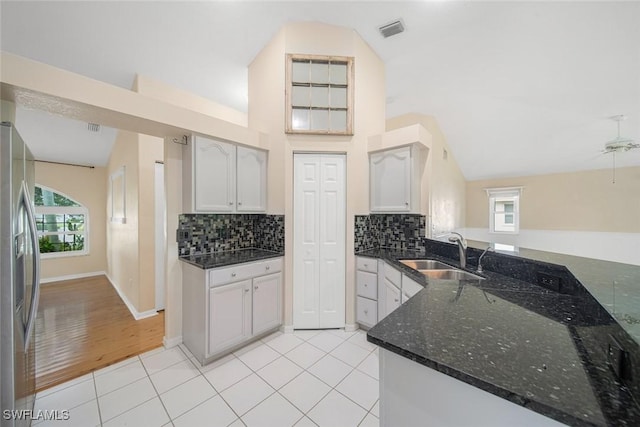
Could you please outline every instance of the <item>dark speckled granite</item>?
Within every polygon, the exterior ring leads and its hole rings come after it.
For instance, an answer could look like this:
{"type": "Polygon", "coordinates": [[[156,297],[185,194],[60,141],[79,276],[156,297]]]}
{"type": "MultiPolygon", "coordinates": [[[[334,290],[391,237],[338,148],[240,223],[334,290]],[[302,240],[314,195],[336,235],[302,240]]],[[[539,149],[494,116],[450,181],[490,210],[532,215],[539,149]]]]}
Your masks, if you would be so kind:
{"type": "Polygon", "coordinates": [[[204,269],[208,269],[243,263],[256,261],[270,258],[281,257],[285,253],[268,251],[261,249],[252,248],[235,251],[218,252],[203,254],[183,256],[178,259],[204,269]]]}
{"type": "Polygon", "coordinates": [[[383,259],[424,285],[424,289],[368,331],[368,340],[384,348],[549,417],[570,425],[640,426],[640,350],[637,344],[589,293],[574,289],[567,293],[559,293],[519,279],[490,271],[483,273],[487,280],[459,281],[431,280],[398,262],[399,259],[432,258],[457,266],[457,260],[435,255],[428,255],[422,251],[405,251],[378,249],[357,254],[383,259]],[[623,384],[615,375],[607,360],[607,350],[611,335],[615,337],[629,353],[633,377],[623,384]]]}

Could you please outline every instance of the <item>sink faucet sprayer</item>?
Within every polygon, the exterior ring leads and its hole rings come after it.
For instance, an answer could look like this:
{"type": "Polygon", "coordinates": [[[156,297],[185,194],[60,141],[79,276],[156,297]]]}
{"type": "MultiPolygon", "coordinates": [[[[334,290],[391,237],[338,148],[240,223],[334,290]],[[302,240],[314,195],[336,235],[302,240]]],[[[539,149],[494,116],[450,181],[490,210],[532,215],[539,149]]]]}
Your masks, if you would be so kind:
{"type": "Polygon", "coordinates": [[[460,234],[456,232],[451,232],[452,236],[447,239],[451,242],[457,243],[458,245],[460,261],[460,265],[462,268],[466,268],[466,257],[467,243],[464,237],[460,234]]]}
{"type": "Polygon", "coordinates": [[[480,273],[484,272],[483,271],[482,262],[483,257],[485,256],[488,251],[493,251],[493,248],[490,246],[483,251],[478,260],[477,272],[480,273]]]}

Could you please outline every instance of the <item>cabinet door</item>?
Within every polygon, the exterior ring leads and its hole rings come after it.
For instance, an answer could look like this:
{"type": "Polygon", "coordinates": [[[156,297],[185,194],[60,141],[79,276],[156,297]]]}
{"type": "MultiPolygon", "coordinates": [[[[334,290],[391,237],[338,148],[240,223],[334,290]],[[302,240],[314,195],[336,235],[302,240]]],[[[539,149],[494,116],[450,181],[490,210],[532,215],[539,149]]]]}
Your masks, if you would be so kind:
{"type": "Polygon", "coordinates": [[[265,151],[258,150],[237,146],[237,212],[262,212],[266,211],[267,155],[265,151]]]}
{"type": "Polygon", "coordinates": [[[253,335],[257,335],[267,330],[277,327],[281,324],[281,273],[277,273],[260,277],[253,279],[253,335]]]}
{"type": "Polygon", "coordinates": [[[209,288],[208,321],[208,356],[240,343],[249,338],[251,325],[251,279],[227,285],[209,288]]]}
{"type": "Polygon", "coordinates": [[[406,302],[410,298],[423,289],[423,287],[415,281],[407,276],[403,274],[402,277],[402,303],[406,302]]]}
{"type": "Polygon", "coordinates": [[[361,324],[365,326],[370,327],[374,326],[378,322],[377,315],[377,302],[360,296],[356,297],[356,321],[361,324]]]}
{"type": "Polygon", "coordinates": [[[372,212],[407,212],[411,210],[411,147],[403,147],[401,148],[375,153],[370,156],[370,208],[372,212]]]}
{"type": "Polygon", "coordinates": [[[401,291],[395,285],[385,278],[384,281],[384,296],[382,302],[382,306],[383,312],[379,313],[379,320],[381,320],[401,305],[401,291]]]}
{"type": "Polygon", "coordinates": [[[195,199],[194,206],[196,212],[230,212],[235,211],[236,147],[229,143],[201,137],[195,137],[193,150],[194,174],[194,195],[195,199]]]}

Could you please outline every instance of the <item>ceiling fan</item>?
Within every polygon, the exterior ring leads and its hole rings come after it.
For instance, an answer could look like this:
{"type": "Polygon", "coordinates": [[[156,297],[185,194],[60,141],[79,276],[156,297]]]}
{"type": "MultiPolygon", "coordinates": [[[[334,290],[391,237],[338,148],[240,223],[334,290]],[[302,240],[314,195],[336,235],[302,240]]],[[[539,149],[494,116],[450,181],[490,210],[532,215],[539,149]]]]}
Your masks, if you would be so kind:
{"type": "Polygon", "coordinates": [[[615,157],[616,153],[629,151],[630,150],[640,148],[640,144],[636,143],[632,139],[620,136],[620,122],[626,120],[627,116],[623,115],[610,116],[610,119],[617,122],[617,136],[613,139],[605,143],[604,151],[602,151],[604,154],[613,153],[613,170],[612,183],[615,184],[616,175],[615,174],[616,168],[615,157]]]}
{"type": "Polygon", "coordinates": [[[605,143],[604,153],[608,153],[625,152],[634,149],[640,148],[640,144],[634,142],[632,139],[620,136],[620,122],[626,120],[627,117],[624,115],[616,115],[609,118],[617,122],[617,137],[605,143]]]}

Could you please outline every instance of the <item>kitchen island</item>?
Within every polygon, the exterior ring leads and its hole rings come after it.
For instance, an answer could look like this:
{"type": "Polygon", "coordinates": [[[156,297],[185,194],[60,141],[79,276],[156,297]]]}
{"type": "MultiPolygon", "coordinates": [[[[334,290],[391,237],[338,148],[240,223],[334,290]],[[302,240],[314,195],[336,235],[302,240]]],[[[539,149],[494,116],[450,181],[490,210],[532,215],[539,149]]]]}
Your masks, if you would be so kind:
{"type": "MultiPolygon", "coordinates": [[[[460,413],[469,412],[474,425],[513,425],[514,419],[521,425],[553,424],[554,420],[567,425],[640,425],[639,386],[640,353],[637,343],[599,303],[578,283],[565,278],[561,293],[518,278],[519,274],[503,275],[488,270],[483,273],[485,279],[456,281],[428,279],[397,261],[401,259],[436,259],[452,265],[458,265],[456,260],[420,251],[376,250],[361,252],[357,255],[383,259],[423,285],[424,289],[368,331],[368,340],[380,346],[381,393],[380,398],[381,425],[396,425],[399,419],[408,425],[455,425],[463,422],[460,413]],[[510,405],[517,405],[522,412],[515,411],[510,419],[510,405]],[[525,415],[531,411],[531,422],[525,415]]],[[[546,272],[552,267],[542,262],[539,267],[546,272]]],[[[495,266],[500,255],[492,254],[495,266]]],[[[528,261],[522,268],[532,268],[528,261]]]]}

